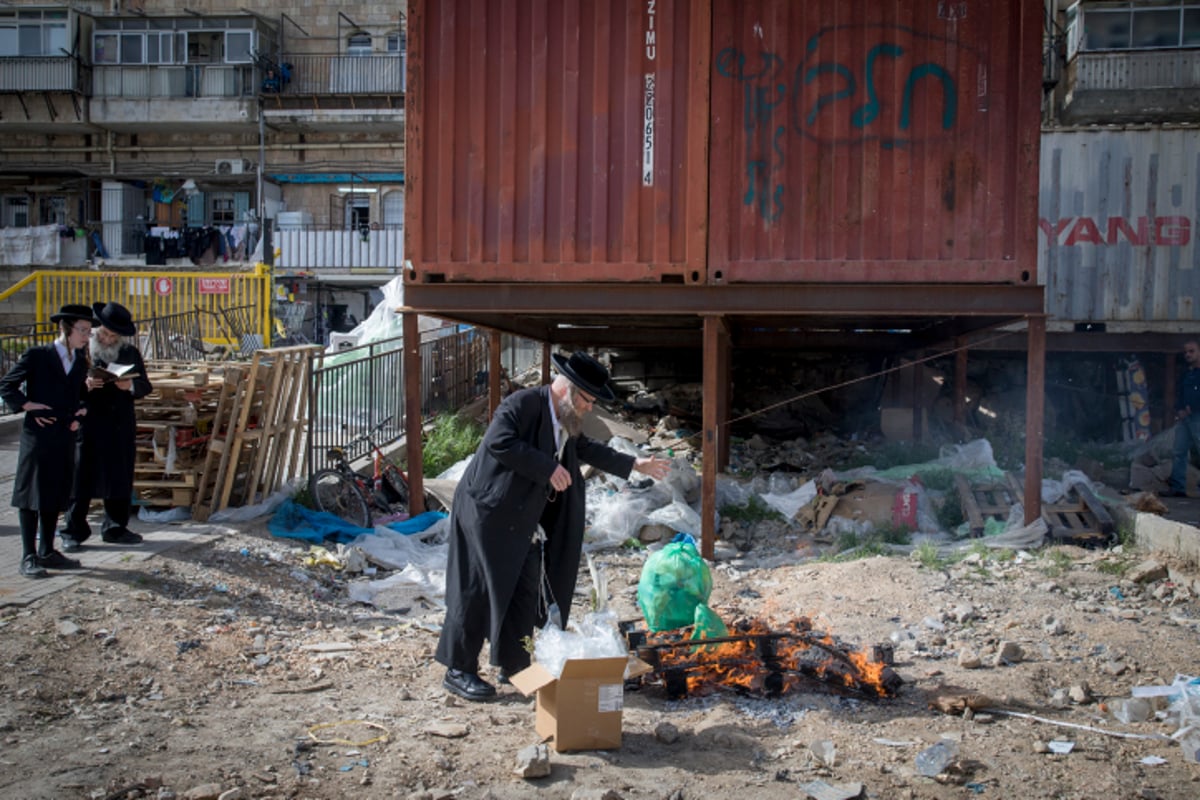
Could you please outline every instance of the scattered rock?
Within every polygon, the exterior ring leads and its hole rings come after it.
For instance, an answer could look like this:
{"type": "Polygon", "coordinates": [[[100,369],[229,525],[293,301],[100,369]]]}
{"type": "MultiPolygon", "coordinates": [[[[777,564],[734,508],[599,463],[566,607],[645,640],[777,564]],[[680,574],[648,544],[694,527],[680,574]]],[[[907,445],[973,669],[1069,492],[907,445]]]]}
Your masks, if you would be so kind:
{"type": "Polygon", "coordinates": [[[470,731],[467,725],[461,723],[443,722],[437,722],[425,727],[424,732],[431,735],[451,739],[466,737],[470,731]]]}
{"type": "Polygon", "coordinates": [[[973,650],[964,649],[959,651],[957,662],[960,667],[964,669],[977,669],[981,667],[982,663],[980,657],[973,650]]]}
{"type": "Polygon", "coordinates": [[[196,786],[186,791],[182,796],[181,800],[219,800],[222,792],[221,784],[216,783],[209,783],[196,786]]]}
{"type": "Polygon", "coordinates": [[[1024,651],[1020,645],[1015,642],[1009,641],[1004,641],[1000,643],[997,653],[996,652],[992,666],[1004,666],[1019,663],[1024,659],[1024,651]]]}
{"type": "Polygon", "coordinates": [[[666,744],[673,744],[679,741],[680,737],[680,733],[677,727],[671,723],[667,722],[661,722],[654,727],[654,737],[658,742],[666,744]]]}
{"type": "Polygon", "coordinates": [[[1071,686],[1069,692],[1070,699],[1077,704],[1086,704],[1091,702],[1093,698],[1089,685],[1085,682],[1071,686]]]}
{"type": "Polygon", "coordinates": [[[536,744],[524,748],[517,753],[517,762],[514,772],[520,777],[528,779],[545,777],[551,775],[551,764],[547,744],[536,744]]]}
{"type": "Polygon", "coordinates": [[[1160,563],[1154,560],[1147,560],[1131,568],[1125,575],[1125,579],[1134,583],[1143,584],[1166,579],[1168,575],[1167,568],[1160,563]]]}
{"type": "Polygon", "coordinates": [[[67,637],[77,635],[82,632],[82,628],[71,620],[61,620],[57,626],[57,632],[59,636],[67,637]]]}
{"type": "Polygon", "coordinates": [[[863,796],[864,784],[856,782],[841,784],[830,784],[820,780],[816,780],[799,786],[802,796],[814,800],[855,800],[863,796]]]}
{"type": "Polygon", "coordinates": [[[623,796],[617,792],[610,789],[588,788],[577,788],[570,796],[571,800],[623,800],[623,796]]]}

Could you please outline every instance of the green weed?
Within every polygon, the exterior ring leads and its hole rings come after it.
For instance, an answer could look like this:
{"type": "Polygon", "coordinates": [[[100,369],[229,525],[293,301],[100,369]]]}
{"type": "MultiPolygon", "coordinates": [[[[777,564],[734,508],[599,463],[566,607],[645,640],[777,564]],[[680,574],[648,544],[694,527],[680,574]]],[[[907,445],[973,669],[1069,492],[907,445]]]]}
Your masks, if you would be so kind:
{"type": "Polygon", "coordinates": [[[771,507],[758,495],[752,495],[746,506],[726,505],[719,509],[720,516],[736,522],[747,523],[756,523],[768,520],[784,520],[783,515],[771,507]]]}
{"type": "Polygon", "coordinates": [[[1049,551],[1043,555],[1043,559],[1047,562],[1040,570],[1049,577],[1056,577],[1060,576],[1069,570],[1073,563],[1073,559],[1068,554],[1061,550],[1055,549],[1049,551]]]}
{"type": "Polygon", "coordinates": [[[937,545],[929,541],[925,541],[918,545],[913,553],[913,557],[923,566],[927,568],[940,570],[946,567],[948,562],[940,554],[937,545]]]}
{"type": "Polygon", "coordinates": [[[439,475],[447,469],[475,452],[484,434],[484,426],[469,416],[460,413],[450,416],[439,417],[425,435],[423,445],[424,473],[429,476],[439,475]]]}

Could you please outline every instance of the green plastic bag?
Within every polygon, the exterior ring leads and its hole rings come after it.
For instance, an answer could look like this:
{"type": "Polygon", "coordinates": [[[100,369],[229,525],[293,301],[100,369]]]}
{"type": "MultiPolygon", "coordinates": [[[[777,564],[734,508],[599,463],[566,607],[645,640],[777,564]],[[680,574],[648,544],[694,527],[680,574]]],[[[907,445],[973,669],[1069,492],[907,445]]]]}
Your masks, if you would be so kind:
{"type": "Polygon", "coordinates": [[[691,537],[682,535],[648,558],[642,570],[637,592],[638,604],[646,620],[648,629],[653,632],[683,627],[694,623],[697,605],[706,604],[712,589],[712,579],[708,565],[699,554],[691,537]]]}
{"type": "Polygon", "coordinates": [[[728,629],[719,615],[705,604],[699,604],[695,607],[694,618],[694,626],[691,638],[695,640],[725,637],[729,635],[728,629]]]}

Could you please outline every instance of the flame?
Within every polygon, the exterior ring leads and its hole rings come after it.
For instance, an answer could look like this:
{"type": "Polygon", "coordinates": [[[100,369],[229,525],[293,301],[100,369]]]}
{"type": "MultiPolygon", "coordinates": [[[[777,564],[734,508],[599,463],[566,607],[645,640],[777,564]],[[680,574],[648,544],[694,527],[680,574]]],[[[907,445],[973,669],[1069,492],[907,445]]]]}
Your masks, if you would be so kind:
{"type": "Polygon", "coordinates": [[[772,630],[765,620],[754,619],[738,623],[727,638],[708,644],[688,638],[689,628],[648,634],[645,642],[657,653],[657,672],[675,695],[703,695],[720,688],[732,688],[750,692],[773,694],[795,691],[810,677],[879,697],[892,696],[895,689],[885,663],[873,660],[867,650],[846,652],[829,632],[814,632],[810,618],[800,617],[789,622],[780,630],[772,630]]]}

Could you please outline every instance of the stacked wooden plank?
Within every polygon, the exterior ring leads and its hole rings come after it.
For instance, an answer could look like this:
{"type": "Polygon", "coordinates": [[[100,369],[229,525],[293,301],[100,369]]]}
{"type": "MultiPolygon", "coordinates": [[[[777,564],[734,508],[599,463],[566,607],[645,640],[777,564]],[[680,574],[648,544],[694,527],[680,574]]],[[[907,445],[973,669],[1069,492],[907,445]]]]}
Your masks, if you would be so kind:
{"type": "Polygon", "coordinates": [[[226,367],[226,375],[216,410],[212,434],[198,478],[198,490],[192,513],[195,519],[206,520],[213,512],[232,506],[250,505],[260,502],[286,482],[303,472],[309,377],[313,358],[321,349],[315,345],[257,350],[249,363],[226,367]]]}
{"type": "Polygon", "coordinates": [[[190,506],[194,520],[205,520],[218,509],[257,503],[303,471],[307,408],[307,388],[313,357],[321,348],[306,346],[256,351],[249,363],[149,362],[146,368],[156,391],[137,403],[138,439],[134,489],[137,502],[149,506],[190,506]]]}
{"type": "Polygon", "coordinates": [[[195,496],[197,468],[204,460],[204,450],[221,380],[220,370],[207,365],[165,362],[148,362],[147,373],[155,390],[135,404],[137,419],[136,454],[134,476],[134,492],[137,503],[152,506],[192,506],[195,496]]]}

